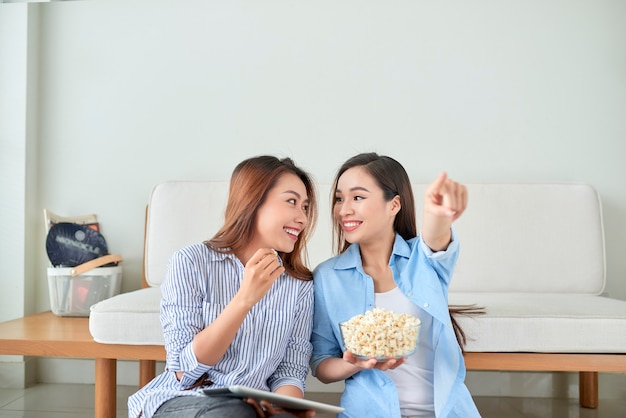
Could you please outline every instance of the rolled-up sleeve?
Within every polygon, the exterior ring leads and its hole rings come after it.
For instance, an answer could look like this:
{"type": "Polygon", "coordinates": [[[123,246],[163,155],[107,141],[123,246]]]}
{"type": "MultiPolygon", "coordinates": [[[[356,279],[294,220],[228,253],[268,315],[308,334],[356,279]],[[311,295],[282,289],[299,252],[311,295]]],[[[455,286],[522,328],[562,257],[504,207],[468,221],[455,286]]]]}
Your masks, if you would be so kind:
{"type": "Polygon", "coordinates": [[[419,241],[419,245],[421,246],[421,249],[427,257],[433,259],[438,260],[442,260],[454,256],[458,251],[459,243],[455,229],[451,227],[451,240],[448,246],[445,250],[439,251],[434,251],[426,245],[424,241],[422,240],[419,241]]]}
{"type": "Polygon", "coordinates": [[[179,250],[171,257],[168,267],[167,276],[162,285],[161,320],[167,353],[166,368],[171,371],[183,371],[184,375],[180,383],[183,388],[191,386],[209,367],[198,362],[192,347],[193,337],[204,328],[203,311],[203,302],[206,291],[203,287],[204,281],[198,279],[198,270],[191,258],[179,250]]]}
{"type": "Polygon", "coordinates": [[[422,270],[420,266],[422,260],[431,266],[438,276],[441,282],[448,286],[451,280],[455,268],[459,253],[459,241],[455,229],[451,227],[451,240],[448,246],[445,250],[434,252],[420,239],[418,244],[420,256],[412,258],[408,265],[410,270],[421,272],[422,270]],[[413,260],[417,260],[417,265],[413,265],[413,260]]]}

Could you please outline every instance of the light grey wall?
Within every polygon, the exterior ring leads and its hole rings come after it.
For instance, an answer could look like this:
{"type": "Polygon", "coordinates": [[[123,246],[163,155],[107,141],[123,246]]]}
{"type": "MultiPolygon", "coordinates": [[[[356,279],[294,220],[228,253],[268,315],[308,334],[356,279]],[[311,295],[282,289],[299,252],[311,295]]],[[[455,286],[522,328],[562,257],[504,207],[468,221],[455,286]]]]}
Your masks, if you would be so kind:
{"type": "MultiPolygon", "coordinates": [[[[342,161],[356,152],[374,150],[391,155],[403,162],[413,178],[430,180],[442,169],[461,181],[584,181],[597,186],[604,200],[608,250],[609,293],[626,299],[626,262],[618,245],[625,235],[626,78],[624,50],[626,5],[623,1],[575,2],[549,1],[452,2],[380,1],[307,2],[271,1],[133,1],[59,2],[45,6],[41,18],[39,204],[61,214],[98,213],[111,250],[125,255],[125,291],[139,286],[144,206],[152,185],[167,179],[227,179],[237,161],[260,152],[290,156],[322,180],[329,180],[342,161]]],[[[45,306],[46,286],[40,286],[39,307],[45,306]]]]}
{"type": "MultiPolygon", "coordinates": [[[[0,278],[0,321],[20,317],[35,311],[36,293],[34,276],[38,274],[37,252],[39,246],[36,209],[38,205],[37,186],[37,113],[36,98],[38,87],[36,72],[38,53],[36,42],[30,41],[38,38],[38,8],[29,8],[25,5],[5,7],[0,4],[0,220],[0,265],[4,267],[0,278]]],[[[35,368],[26,365],[34,363],[24,356],[0,356],[0,388],[8,385],[23,386],[35,380],[35,368]]]]}
{"type": "MultiPolygon", "coordinates": [[[[124,255],[124,292],[140,287],[144,209],[151,187],[160,181],[176,179],[227,179],[236,162],[260,152],[292,157],[321,181],[330,181],[336,169],[347,157],[362,151],[376,151],[399,159],[414,179],[428,181],[443,169],[460,181],[514,182],[579,181],[593,184],[602,195],[606,228],[608,295],[626,300],[626,258],[622,256],[626,231],[626,165],[622,162],[626,154],[626,3],[620,0],[578,1],[477,1],[471,2],[396,0],[383,2],[361,0],[301,2],[286,1],[112,0],[40,4],[37,173],[36,211],[46,208],[63,215],[97,213],[111,251],[124,255]]],[[[26,256],[38,266],[34,298],[37,310],[49,308],[45,275],[44,224],[34,246],[40,251],[26,256]]],[[[0,210],[4,219],[11,214],[4,204],[0,210]]],[[[544,250],[538,236],[537,251],[544,250]]]]}

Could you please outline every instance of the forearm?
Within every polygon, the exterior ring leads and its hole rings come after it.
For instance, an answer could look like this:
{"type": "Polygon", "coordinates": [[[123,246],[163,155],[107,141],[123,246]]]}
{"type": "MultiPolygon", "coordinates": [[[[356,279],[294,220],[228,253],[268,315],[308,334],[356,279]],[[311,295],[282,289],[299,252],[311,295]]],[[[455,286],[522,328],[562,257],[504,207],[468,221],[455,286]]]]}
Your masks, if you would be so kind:
{"type": "Polygon", "coordinates": [[[243,321],[251,308],[251,305],[235,295],[235,296],[213,322],[194,337],[192,346],[198,362],[208,365],[214,365],[220,360],[232,342],[243,321]]]}
{"type": "Polygon", "coordinates": [[[331,383],[344,380],[350,377],[360,370],[354,365],[346,361],[342,358],[334,357],[329,357],[321,362],[316,369],[316,376],[322,383],[331,383]]]}
{"type": "Polygon", "coordinates": [[[434,252],[446,250],[451,240],[451,227],[452,223],[450,218],[438,216],[433,214],[425,213],[423,219],[421,237],[425,244],[434,252]]]}
{"type": "Polygon", "coordinates": [[[276,389],[275,393],[294,397],[299,398],[303,398],[303,392],[298,387],[291,385],[283,385],[276,389]]]}

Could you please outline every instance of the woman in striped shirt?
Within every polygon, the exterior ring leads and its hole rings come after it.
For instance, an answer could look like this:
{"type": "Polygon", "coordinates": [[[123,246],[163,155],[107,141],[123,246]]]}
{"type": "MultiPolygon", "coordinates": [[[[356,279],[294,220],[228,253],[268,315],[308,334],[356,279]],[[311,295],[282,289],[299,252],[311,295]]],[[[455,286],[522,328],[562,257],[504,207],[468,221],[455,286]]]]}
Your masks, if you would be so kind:
{"type": "MultiPolygon", "coordinates": [[[[210,240],[185,247],[174,253],[169,262],[167,277],[162,285],[161,317],[167,354],[165,371],[128,399],[129,417],[226,417],[295,416],[269,405],[264,409],[254,401],[204,395],[202,389],[206,387],[223,387],[236,384],[302,398],[311,350],[310,337],[312,325],[313,299],[312,273],[304,263],[305,245],[314,225],[317,213],[315,188],[310,176],[295,165],[291,159],[280,159],[270,156],[258,156],[243,161],[235,169],[231,178],[224,225],[210,240]]],[[[306,411],[298,416],[312,416],[314,411],[306,411]]]]}

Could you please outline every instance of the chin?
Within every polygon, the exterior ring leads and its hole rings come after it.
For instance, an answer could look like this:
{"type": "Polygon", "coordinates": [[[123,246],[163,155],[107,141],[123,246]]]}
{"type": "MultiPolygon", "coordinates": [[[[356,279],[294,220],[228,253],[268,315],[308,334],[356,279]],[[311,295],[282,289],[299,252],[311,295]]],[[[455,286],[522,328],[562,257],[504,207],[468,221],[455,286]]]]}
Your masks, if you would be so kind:
{"type": "Polygon", "coordinates": [[[344,233],[344,240],[349,243],[351,244],[359,241],[358,237],[354,236],[350,236],[344,233]]]}
{"type": "Polygon", "coordinates": [[[292,253],[295,247],[295,243],[294,245],[288,246],[276,247],[275,250],[281,253],[292,253]]]}

